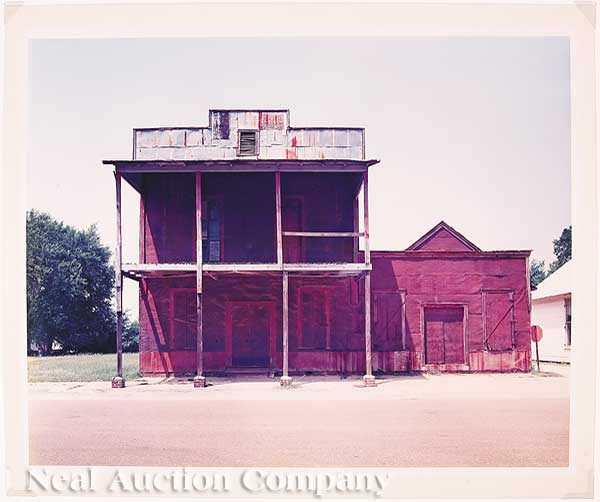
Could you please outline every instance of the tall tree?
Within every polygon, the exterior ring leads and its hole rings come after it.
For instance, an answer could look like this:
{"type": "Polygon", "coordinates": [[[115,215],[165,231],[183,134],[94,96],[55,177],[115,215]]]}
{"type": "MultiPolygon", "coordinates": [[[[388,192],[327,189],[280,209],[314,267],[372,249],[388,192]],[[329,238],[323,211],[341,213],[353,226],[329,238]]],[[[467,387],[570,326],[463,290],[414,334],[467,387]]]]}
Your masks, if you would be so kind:
{"type": "Polygon", "coordinates": [[[545,260],[540,260],[532,259],[530,263],[530,272],[529,270],[530,278],[530,284],[533,289],[535,287],[546,278],[547,274],[545,267],[545,260]]]}
{"type": "Polygon", "coordinates": [[[559,238],[554,240],[553,239],[554,253],[556,260],[550,264],[550,273],[555,271],[571,259],[572,255],[572,227],[570,226],[563,230],[559,238]]]}
{"type": "Polygon", "coordinates": [[[27,293],[28,343],[35,342],[46,354],[51,348],[54,341],[60,343],[65,350],[80,352],[104,352],[114,350],[115,330],[113,310],[111,304],[112,290],[114,283],[114,271],[110,261],[110,250],[101,244],[96,227],[92,226],[86,230],[80,230],[57,221],[47,214],[32,210],[27,213],[26,224],[27,252],[27,293]]]}

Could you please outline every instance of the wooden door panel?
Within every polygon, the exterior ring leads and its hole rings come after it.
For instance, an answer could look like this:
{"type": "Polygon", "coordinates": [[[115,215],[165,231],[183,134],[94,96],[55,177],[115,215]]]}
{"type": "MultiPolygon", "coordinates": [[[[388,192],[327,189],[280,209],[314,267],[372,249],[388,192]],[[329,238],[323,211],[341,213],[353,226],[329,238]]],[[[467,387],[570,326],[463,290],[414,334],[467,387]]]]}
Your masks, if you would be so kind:
{"type": "Polygon", "coordinates": [[[300,295],[301,299],[301,320],[302,348],[322,349],[326,349],[328,324],[327,313],[327,307],[328,299],[324,290],[307,289],[302,291],[300,295]]]}
{"type": "Polygon", "coordinates": [[[427,307],[424,314],[425,318],[425,364],[465,364],[464,327],[464,310],[462,306],[442,306],[438,307],[427,307]]]}
{"type": "Polygon", "coordinates": [[[445,364],[465,364],[464,336],[463,329],[463,321],[462,316],[463,314],[462,309],[458,313],[461,318],[454,318],[450,319],[444,323],[445,356],[445,364]]]}
{"type": "Polygon", "coordinates": [[[425,329],[426,351],[426,364],[443,364],[445,359],[444,352],[444,345],[443,322],[435,320],[426,320],[425,329]]]}
{"type": "Polygon", "coordinates": [[[233,366],[265,367],[269,366],[270,315],[270,310],[268,306],[264,305],[254,305],[250,304],[243,304],[232,306],[231,324],[231,336],[232,362],[233,366]]]}

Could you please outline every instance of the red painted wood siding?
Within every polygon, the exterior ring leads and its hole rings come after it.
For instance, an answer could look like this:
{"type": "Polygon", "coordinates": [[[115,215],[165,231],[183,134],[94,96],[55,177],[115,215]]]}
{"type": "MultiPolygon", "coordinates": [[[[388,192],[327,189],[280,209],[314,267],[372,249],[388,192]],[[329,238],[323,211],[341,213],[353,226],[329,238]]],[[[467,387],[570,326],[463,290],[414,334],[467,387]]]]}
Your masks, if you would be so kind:
{"type": "MultiPolygon", "coordinates": [[[[236,329],[228,325],[228,304],[269,303],[274,305],[273,342],[270,352],[274,369],[281,366],[282,327],[281,306],[281,278],[260,276],[221,276],[216,280],[206,278],[203,282],[204,291],[203,297],[204,350],[207,356],[206,369],[212,371],[226,369],[228,332],[234,337],[236,329]]],[[[143,374],[162,373],[193,373],[195,366],[194,357],[195,349],[185,349],[185,331],[178,328],[172,313],[180,310],[172,301],[182,297],[177,293],[193,287],[195,283],[193,278],[144,280],[140,289],[140,333],[141,369],[143,374]]],[[[319,291],[328,297],[330,345],[332,351],[358,351],[364,357],[364,302],[361,297],[358,306],[352,303],[352,278],[291,278],[289,286],[290,308],[289,337],[290,351],[299,353],[295,360],[304,366],[290,369],[306,369],[319,370],[325,347],[310,349],[299,348],[299,329],[302,324],[299,312],[300,291],[311,292],[319,291]]],[[[315,312],[308,312],[305,317],[308,323],[314,322],[315,312]]],[[[236,318],[229,313],[230,323],[236,323],[236,318]]],[[[245,323],[237,323],[241,330],[245,323]]],[[[190,320],[195,323],[195,313],[190,320]]],[[[254,323],[255,327],[261,323],[254,323]]],[[[333,360],[332,364],[339,364],[333,360]]]]}
{"type": "MultiPolygon", "coordinates": [[[[373,289],[373,365],[375,371],[417,371],[431,367],[449,371],[525,371],[530,369],[529,314],[526,295],[526,260],[522,258],[399,258],[374,256],[373,261],[372,283],[373,289]],[[507,306],[508,291],[514,291],[514,311],[515,349],[490,342],[490,351],[484,351],[483,289],[487,291],[485,300],[487,325],[502,318],[507,306]],[[451,313],[439,313],[447,321],[442,328],[446,334],[446,357],[425,361],[424,342],[428,326],[427,309],[451,309],[451,313]],[[401,288],[406,292],[406,347],[401,344],[401,325],[397,315],[401,288]],[[466,331],[466,340],[460,337],[462,328],[466,331]],[[458,319],[465,308],[464,320],[458,319]],[[387,327],[380,326],[385,317],[387,327]]],[[[364,372],[364,279],[342,278],[299,278],[290,276],[289,317],[290,371],[364,372]],[[329,327],[330,351],[323,347],[303,348],[299,343],[299,332],[306,324],[324,324],[329,327]],[[314,308],[305,318],[306,303],[300,308],[301,290],[321,292],[329,312],[322,323],[314,308]]],[[[216,280],[207,277],[204,283],[204,344],[207,371],[224,371],[227,367],[227,305],[233,302],[269,302],[274,305],[273,342],[269,355],[272,369],[279,369],[281,365],[281,278],[257,276],[220,276],[216,280]]],[[[170,344],[173,323],[171,319],[173,290],[194,287],[194,278],[146,280],[142,283],[140,311],[141,337],[141,369],[144,374],[161,373],[194,373],[194,349],[185,350],[186,342],[177,338],[188,335],[174,332],[174,346],[170,344]]],[[[497,340],[510,340],[511,315],[506,323],[500,323],[497,340]]]]}
{"type": "MultiPolygon", "coordinates": [[[[510,258],[482,257],[475,253],[473,258],[421,258],[416,251],[414,257],[394,257],[394,253],[373,257],[372,288],[375,299],[379,292],[393,292],[402,289],[406,290],[406,350],[414,354],[409,357],[424,364],[423,356],[425,333],[424,305],[460,304],[466,306],[466,342],[469,359],[466,363],[472,371],[497,371],[528,370],[530,363],[530,315],[528,310],[526,259],[521,257],[510,258]],[[484,353],[484,322],[492,329],[502,317],[503,320],[490,340],[490,351],[484,353]],[[504,316],[509,306],[509,291],[514,293],[514,327],[515,351],[511,347],[511,312],[504,316]],[[484,313],[484,295],[485,299],[485,318],[484,313]]],[[[414,362],[407,365],[419,370],[419,362],[414,362]]],[[[446,364],[455,364],[456,359],[446,360],[446,364]]],[[[454,351],[460,354],[460,346],[454,351]]]]}

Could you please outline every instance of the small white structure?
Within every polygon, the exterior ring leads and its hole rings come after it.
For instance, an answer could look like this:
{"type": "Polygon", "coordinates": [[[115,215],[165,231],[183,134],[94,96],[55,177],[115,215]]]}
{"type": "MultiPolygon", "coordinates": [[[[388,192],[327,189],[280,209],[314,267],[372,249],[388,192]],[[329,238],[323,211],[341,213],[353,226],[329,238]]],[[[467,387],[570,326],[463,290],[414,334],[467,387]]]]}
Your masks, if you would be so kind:
{"type": "MultiPolygon", "coordinates": [[[[570,362],[571,332],[571,267],[572,259],[538,285],[537,289],[532,292],[532,325],[539,325],[543,331],[543,337],[539,344],[539,356],[541,361],[562,362],[570,362]]],[[[535,343],[532,343],[532,361],[535,357],[535,343]]]]}

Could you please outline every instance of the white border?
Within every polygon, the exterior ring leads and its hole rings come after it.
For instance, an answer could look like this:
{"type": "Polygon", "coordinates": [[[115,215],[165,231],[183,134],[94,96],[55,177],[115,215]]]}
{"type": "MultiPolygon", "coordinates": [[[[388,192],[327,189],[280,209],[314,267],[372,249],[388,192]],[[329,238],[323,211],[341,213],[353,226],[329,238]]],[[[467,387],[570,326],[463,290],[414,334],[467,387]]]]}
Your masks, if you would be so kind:
{"type": "MultiPolygon", "coordinates": [[[[325,4],[302,3],[240,4],[233,11],[231,5],[199,3],[172,5],[103,2],[99,5],[49,5],[39,1],[8,5],[6,11],[4,161],[1,205],[3,221],[2,299],[4,392],[6,419],[6,454],[13,494],[21,493],[27,461],[27,399],[25,340],[25,178],[28,42],[32,38],[197,37],[256,36],[520,36],[569,36],[571,40],[572,138],[572,206],[574,269],[573,313],[572,382],[570,428],[570,468],[506,469],[485,468],[471,469],[393,469],[393,480],[382,498],[454,498],[458,497],[497,498],[589,498],[592,494],[594,421],[596,383],[591,377],[596,374],[597,293],[597,239],[596,116],[594,54],[596,12],[593,3],[553,2],[450,4],[429,2],[419,5],[411,3],[325,4]]],[[[112,476],[113,468],[99,468],[100,475],[112,476]]],[[[248,494],[241,492],[230,495],[242,497],[248,494]]]]}

